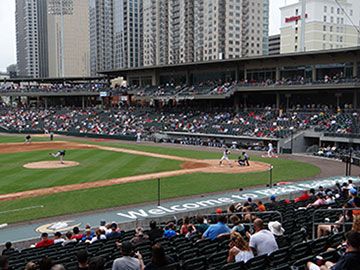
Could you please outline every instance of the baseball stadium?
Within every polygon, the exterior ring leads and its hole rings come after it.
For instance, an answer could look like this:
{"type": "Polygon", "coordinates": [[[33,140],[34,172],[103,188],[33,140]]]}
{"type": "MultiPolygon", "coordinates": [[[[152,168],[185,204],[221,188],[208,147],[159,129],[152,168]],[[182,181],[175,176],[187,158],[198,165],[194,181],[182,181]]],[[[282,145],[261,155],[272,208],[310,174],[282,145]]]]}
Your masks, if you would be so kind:
{"type": "Polygon", "coordinates": [[[211,61],[187,64],[167,65],[105,71],[99,77],[72,78],[8,79],[0,83],[0,247],[9,256],[11,269],[24,269],[28,263],[51,260],[53,264],[61,264],[68,270],[79,269],[79,254],[86,252],[86,258],[101,258],[105,269],[112,269],[114,260],[121,256],[119,245],[132,250],[145,266],[154,259],[154,246],[160,247],[171,260],[156,269],[279,269],[306,269],[308,262],[337,261],[345,251],[344,243],[351,244],[352,231],[360,231],[360,199],[358,195],[360,183],[360,124],[359,105],[360,48],[211,61]],[[237,261],[237,255],[244,250],[252,254],[247,260],[237,261]],[[262,231],[272,234],[261,243],[256,236],[262,231]]]}

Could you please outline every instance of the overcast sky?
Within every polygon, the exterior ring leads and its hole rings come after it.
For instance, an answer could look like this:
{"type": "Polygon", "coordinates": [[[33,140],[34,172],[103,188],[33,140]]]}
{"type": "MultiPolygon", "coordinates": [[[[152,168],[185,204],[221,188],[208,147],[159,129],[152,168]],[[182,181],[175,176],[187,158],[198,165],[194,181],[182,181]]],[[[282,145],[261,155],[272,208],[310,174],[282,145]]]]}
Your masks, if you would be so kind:
{"type": "MultiPolygon", "coordinates": [[[[16,63],[16,51],[15,28],[15,0],[0,0],[0,61],[0,71],[6,71],[6,67],[10,65],[16,63]]],[[[290,4],[299,1],[297,0],[270,0],[270,35],[279,33],[280,21],[280,14],[279,7],[284,6],[286,2],[286,4],[290,4]]]]}

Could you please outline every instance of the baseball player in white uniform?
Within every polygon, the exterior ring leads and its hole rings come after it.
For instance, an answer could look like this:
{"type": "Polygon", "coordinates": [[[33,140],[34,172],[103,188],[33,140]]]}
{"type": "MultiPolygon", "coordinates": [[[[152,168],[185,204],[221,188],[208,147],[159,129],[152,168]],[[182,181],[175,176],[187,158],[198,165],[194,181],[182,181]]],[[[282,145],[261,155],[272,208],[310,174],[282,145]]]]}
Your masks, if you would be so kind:
{"type": "Polygon", "coordinates": [[[141,132],[138,132],[136,135],[137,139],[137,143],[141,142],[141,132]]]}
{"type": "Polygon", "coordinates": [[[219,163],[220,166],[223,166],[222,163],[223,160],[226,160],[232,168],[232,165],[228,157],[228,156],[230,153],[231,152],[227,149],[225,149],[223,153],[223,155],[219,163]]]}
{"type": "Polygon", "coordinates": [[[274,154],[274,150],[273,146],[271,142],[269,142],[268,147],[268,156],[273,156],[274,154]]]}
{"type": "Polygon", "coordinates": [[[59,151],[55,154],[50,152],[49,154],[56,158],[56,157],[60,157],[60,163],[63,164],[64,164],[63,159],[64,155],[65,157],[66,150],[61,150],[63,151],[59,151]]]}

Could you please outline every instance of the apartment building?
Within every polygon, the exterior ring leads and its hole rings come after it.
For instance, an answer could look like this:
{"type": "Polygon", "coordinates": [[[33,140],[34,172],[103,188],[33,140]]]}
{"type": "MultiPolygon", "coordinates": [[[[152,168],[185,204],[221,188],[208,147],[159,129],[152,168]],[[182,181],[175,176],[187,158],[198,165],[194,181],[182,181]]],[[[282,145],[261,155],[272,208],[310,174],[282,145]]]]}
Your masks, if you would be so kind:
{"type": "MultiPolygon", "coordinates": [[[[356,46],[360,44],[359,38],[360,14],[360,1],[356,0],[306,0],[305,25],[305,30],[304,41],[305,51],[321,50],[341,48],[356,46]]],[[[301,27],[301,23],[304,18],[301,17],[302,0],[297,3],[285,6],[281,8],[281,49],[281,53],[290,53],[300,51],[301,27]]]]}

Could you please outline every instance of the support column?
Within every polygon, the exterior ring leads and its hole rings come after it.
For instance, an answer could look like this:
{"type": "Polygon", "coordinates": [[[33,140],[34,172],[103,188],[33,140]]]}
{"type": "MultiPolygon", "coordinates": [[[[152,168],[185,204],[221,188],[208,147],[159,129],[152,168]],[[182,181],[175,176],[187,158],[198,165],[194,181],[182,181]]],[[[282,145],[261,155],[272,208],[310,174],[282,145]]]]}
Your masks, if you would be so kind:
{"type": "Polygon", "coordinates": [[[83,95],[82,98],[82,109],[85,109],[85,99],[83,95]]]}
{"type": "Polygon", "coordinates": [[[244,94],[243,97],[243,107],[246,112],[247,104],[247,99],[248,95],[246,94],[244,94]]]}
{"type": "Polygon", "coordinates": [[[190,74],[189,70],[186,70],[186,84],[189,85],[190,85],[191,81],[190,83],[190,74]]]}
{"type": "Polygon", "coordinates": [[[285,95],[286,99],[286,110],[288,113],[289,107],[289,99],[291,98],[291,94],[287,94],[285,95]]]}
{"type": "Polygon", "coordinates": [[[280,72],[279,67],[276,67],[276,72],[275,77],[276,81],[280,80],[280,72]]]}
{"type": "Polygon", "coordinates": [[[357,95],[358,90],[356,89],[354,90],[353,101],[353,109],[357,109],[357,105],[358,93],[357,95]]]}
{"type": "Polygon", "coordinates": [[[235,72],[235,81],[239,81],[239,68],[237,65],[235,72]]]}
{"type": "Polygon", "coordinates": [[[245,67],[244,72],[244,80],[247,80],[247,69],[245,67]]]}
{"type": "Polygon", "coordinates": [[[278,91],[276,94],[276,108],[279,109],[280,107],[280,94],[278,91]]]}
{"type": "Polygon", "coordinates": [[[316,81],[316,68],[314,64],[312,67],[312,81],[316,81]]]}
{"type": "Polygon", "coordinates": [[[46,110],[48,107],[48,101],[47,97],[44,97],[44,104],[46,110]]]}
{"type": "Polygon", "coordinates": [[[340,93],[335,93],[336,101],[336,105],[338,109],[340,106],[340,97],[343,95],[340,93]]]}
{"type": "Polygon", "coordinates": [[[354,64],[353,69],[353,76],[354,78],[357,77],[358,69],[358,62],[356,61],[354,61],[353,66],[354,64]]]}
{"type": "Polygon", "coordinates": [[[30,107],[30,98],[31,97],[27,96],[27,107],[30,107]]]}
{"type": "Polygon", "coordinates": [[[10,108],[13,108],[13,98],[14,97],[10,96],[10,108]]]}

